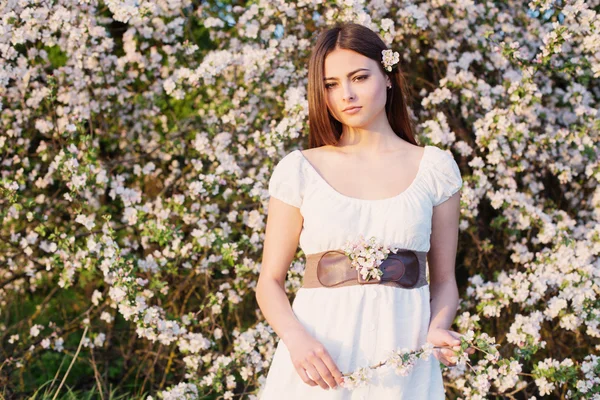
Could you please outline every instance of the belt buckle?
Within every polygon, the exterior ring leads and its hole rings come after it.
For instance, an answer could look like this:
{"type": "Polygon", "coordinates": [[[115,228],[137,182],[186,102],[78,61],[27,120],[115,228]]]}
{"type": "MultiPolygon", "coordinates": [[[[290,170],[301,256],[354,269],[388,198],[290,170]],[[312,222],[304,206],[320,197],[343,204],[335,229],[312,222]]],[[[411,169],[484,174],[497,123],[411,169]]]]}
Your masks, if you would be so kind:
{"type": "Polygon", "coordinates": [[[408,250],[398,250],[400,251],[390,252],[377,268],[383,272],[378,279],[365,280],[357,269],[357,278],[359,284],[380,284],[386,282],[394,282],[403,287],[410,287],[415,285],[417,280],[408,284],[401,282],[401,279],[405,278],[406,268],[405,262],[407,261],[406,254],[412,255],[413,260],[411,261],[418,263],[417,257],[413,251],[408,250]]]}

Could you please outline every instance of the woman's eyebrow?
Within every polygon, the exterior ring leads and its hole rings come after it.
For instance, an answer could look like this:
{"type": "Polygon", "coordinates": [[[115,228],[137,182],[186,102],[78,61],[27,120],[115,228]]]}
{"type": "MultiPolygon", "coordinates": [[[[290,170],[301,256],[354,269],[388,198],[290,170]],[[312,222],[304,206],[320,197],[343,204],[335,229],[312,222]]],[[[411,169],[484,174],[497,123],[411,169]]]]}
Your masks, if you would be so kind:
{"type": "MultiPolygon", "coordinates": [[[[370,70],[366,68],[360,68],[358,69],[348,73],[347,76],[347,77],[351,77],[354,74],[358,72],[363,70],[368,71],[370,70]]],[[[331,77],[327,77],[323,79],[325,80],[323,81],[332,80],[337,80],[337,78],[331,77]]]]}

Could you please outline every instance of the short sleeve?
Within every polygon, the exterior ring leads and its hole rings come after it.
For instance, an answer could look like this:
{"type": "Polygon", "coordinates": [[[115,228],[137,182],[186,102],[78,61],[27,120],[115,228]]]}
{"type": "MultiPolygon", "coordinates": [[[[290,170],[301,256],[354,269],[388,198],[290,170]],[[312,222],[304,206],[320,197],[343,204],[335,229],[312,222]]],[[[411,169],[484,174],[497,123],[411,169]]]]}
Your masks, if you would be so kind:
{"type": "Polygon", "coordinates": [[[432,200],[433,206],[436,206],[444,202],[461,189],[463,183],[459,167],[454,158],[450,153],[437,147],[435,147],[437,155],[433,169],[432,200]]]}
{"type": "Polygon", "coordinates": [[[303,199],[303,175],[297,151],[293,151],[282,158],[275,166],[268,184],[268,189],[269,195],[295,207],[300,207],[303,199]]]}

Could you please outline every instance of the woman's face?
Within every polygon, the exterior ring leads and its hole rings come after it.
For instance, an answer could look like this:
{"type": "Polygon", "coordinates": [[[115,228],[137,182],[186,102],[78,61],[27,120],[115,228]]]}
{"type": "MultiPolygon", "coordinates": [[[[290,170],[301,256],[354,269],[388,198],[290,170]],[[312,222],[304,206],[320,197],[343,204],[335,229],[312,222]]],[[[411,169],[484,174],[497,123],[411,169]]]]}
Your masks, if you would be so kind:
{"type": "Polygon", "coordinates": [[[366,128],[378,118],[385,117],[384,111],[387,98],[387,86],[390,82],[389,78],[380,69],[376,61],[350,50],[342,49],[336,49],[326,56],[324,68],[324,82],[327,106],[329,111],[335,119],[348,126],[359,128],[366,128]],[[343,111],[348,107],[361,107],[353,112],[343,111]]]}

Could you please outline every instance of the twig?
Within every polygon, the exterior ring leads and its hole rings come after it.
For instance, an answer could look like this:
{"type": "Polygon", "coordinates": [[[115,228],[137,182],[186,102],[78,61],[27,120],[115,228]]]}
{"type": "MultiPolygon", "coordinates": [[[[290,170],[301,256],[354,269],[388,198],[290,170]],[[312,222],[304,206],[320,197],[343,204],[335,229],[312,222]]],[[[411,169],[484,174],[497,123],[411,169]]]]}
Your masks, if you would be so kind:
{"type": "Polygon", "coordinates": [[[92,361],[92,365],[94,372],[94,374],[96,381],[100,394],[101,400],[104,400],[104,388],[101,383],[100,375],[96,364],[94,353],[94,348],[90,349],[90,350],[92,361]]]}
{"type": "Polygon", "coordinates": [[[52,400],[56,399],[62,387],[65,382],[68,375],[79,353],[88,329],[88,327],[86,324],[83,334],[76,352],[69,366],[67,371],[60,384],[52,399],[52,400]]]}
{"type": "Polygon", "coordinates": [[[53,390],[52,389],[59,374],[65,359],[65,357],[63,357],[54,377],[50,385],[49,390],[53,390]]]}

